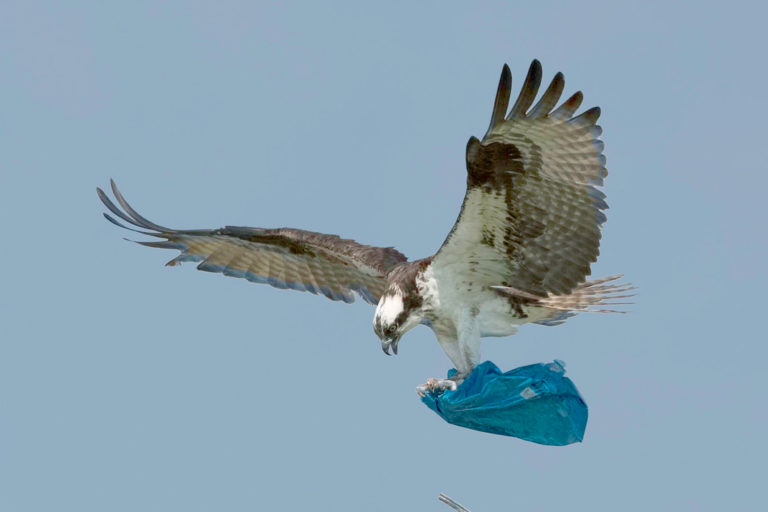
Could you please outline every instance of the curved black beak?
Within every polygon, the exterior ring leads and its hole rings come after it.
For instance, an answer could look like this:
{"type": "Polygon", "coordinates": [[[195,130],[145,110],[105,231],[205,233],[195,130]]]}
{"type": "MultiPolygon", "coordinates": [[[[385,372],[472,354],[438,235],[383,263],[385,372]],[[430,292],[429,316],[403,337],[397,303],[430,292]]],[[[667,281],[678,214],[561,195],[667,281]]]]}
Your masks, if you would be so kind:
{"type": "Polygon", "coordinates": [[[390,347],[392,350],[393,354],[397,355],[398,351],[398,344],[401,337],[396,337],[389,339],[381,339],[381,346],[383,351],[386,355],[390,355],[390,347]]]}

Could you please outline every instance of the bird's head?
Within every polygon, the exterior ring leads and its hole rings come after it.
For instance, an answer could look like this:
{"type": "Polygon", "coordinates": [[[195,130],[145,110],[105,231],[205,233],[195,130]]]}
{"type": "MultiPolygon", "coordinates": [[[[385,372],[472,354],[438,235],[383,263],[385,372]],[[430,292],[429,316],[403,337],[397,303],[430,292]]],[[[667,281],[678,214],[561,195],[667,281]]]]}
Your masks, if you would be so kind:
{"type": "Polygon", "coordinates": [[[375,332],[381,341],[382,350],[389,356],[391,347],[393,354],[397,354],[399,340],[406,332],[422,322],[422,318],[420,304],[421,300],[417,297],[411,297],[397,286],[391,286],[381,298],[379,302],[374,316],[373,327],[375,332]]]}

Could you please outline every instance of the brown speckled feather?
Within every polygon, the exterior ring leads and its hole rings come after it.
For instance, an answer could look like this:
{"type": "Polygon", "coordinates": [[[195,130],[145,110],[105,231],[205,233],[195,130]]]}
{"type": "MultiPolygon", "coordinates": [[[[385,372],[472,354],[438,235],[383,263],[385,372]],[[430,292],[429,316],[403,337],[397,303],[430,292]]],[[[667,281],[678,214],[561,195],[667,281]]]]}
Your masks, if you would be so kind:
{"type": "MultiPolygon", "coordinates": [[[[148,230],[138,232],[165,240],[161,241],[137,242],[146,246],[180,250],[181,254],[166,264],[173,266],[186,261],[199,262],[198,269],[246,279],[253,282],[269,284],[278,288],[285,288],[321,294],[333,300],[354,302],[354,291],[370,304],[376,304],[386,288],[386,272],[408,259],[395,249],[369,246],[336,236],[290,228],[268,229],[230,226],[209,230],[175,230],[154,224],[138,214],[126,201],[112,181],[112,191],[122,209],[115,205],[101,189],[97,189],[98,194],[104,204],[113,214],[134,226],[148,230]]],[[[109,221],[127,229],[137,230],[123,225],[109,215],[105,214],[109,221]]]]}

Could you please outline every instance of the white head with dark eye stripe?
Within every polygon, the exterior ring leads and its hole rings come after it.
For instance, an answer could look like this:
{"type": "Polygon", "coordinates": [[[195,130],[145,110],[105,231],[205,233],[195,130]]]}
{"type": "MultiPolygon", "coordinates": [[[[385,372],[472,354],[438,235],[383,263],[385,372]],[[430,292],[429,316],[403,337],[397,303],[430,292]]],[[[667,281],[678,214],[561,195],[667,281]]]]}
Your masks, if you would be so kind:
{"type": "Polygon", "coordinates": [[[388,356],[390,348],[397,355],[399,339],[408,331],[420,323],[422,319],[419,306],[421,302],[420,298],[410,297],[399,287],[394,286],[389,288],[379,301],[375,314],[373,324],[374,331],[381,340],[382,349],[388,356]]]}

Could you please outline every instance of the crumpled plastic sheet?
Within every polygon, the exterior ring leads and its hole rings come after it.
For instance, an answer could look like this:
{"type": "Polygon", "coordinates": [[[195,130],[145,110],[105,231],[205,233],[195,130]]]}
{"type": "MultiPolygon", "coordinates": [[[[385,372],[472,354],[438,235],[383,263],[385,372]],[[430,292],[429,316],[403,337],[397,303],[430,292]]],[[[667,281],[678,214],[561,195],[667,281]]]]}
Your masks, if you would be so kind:
{"type": "MultiPolygon", "coordinates": [[[[565,376],[565,363],[556,360],[548,364],[536,364],[520,367],[503,373],[490,360],[478,365],[455,391],[428,392],[421,400],[446,421],[452,424],[475,430],[514,437],[545,445],[566,445],[582,441],[588,418],[587,406],[572,381],[565,376]]],[[[448,371],[449,378],[456,374],[456,369],[448,371]]]]}

